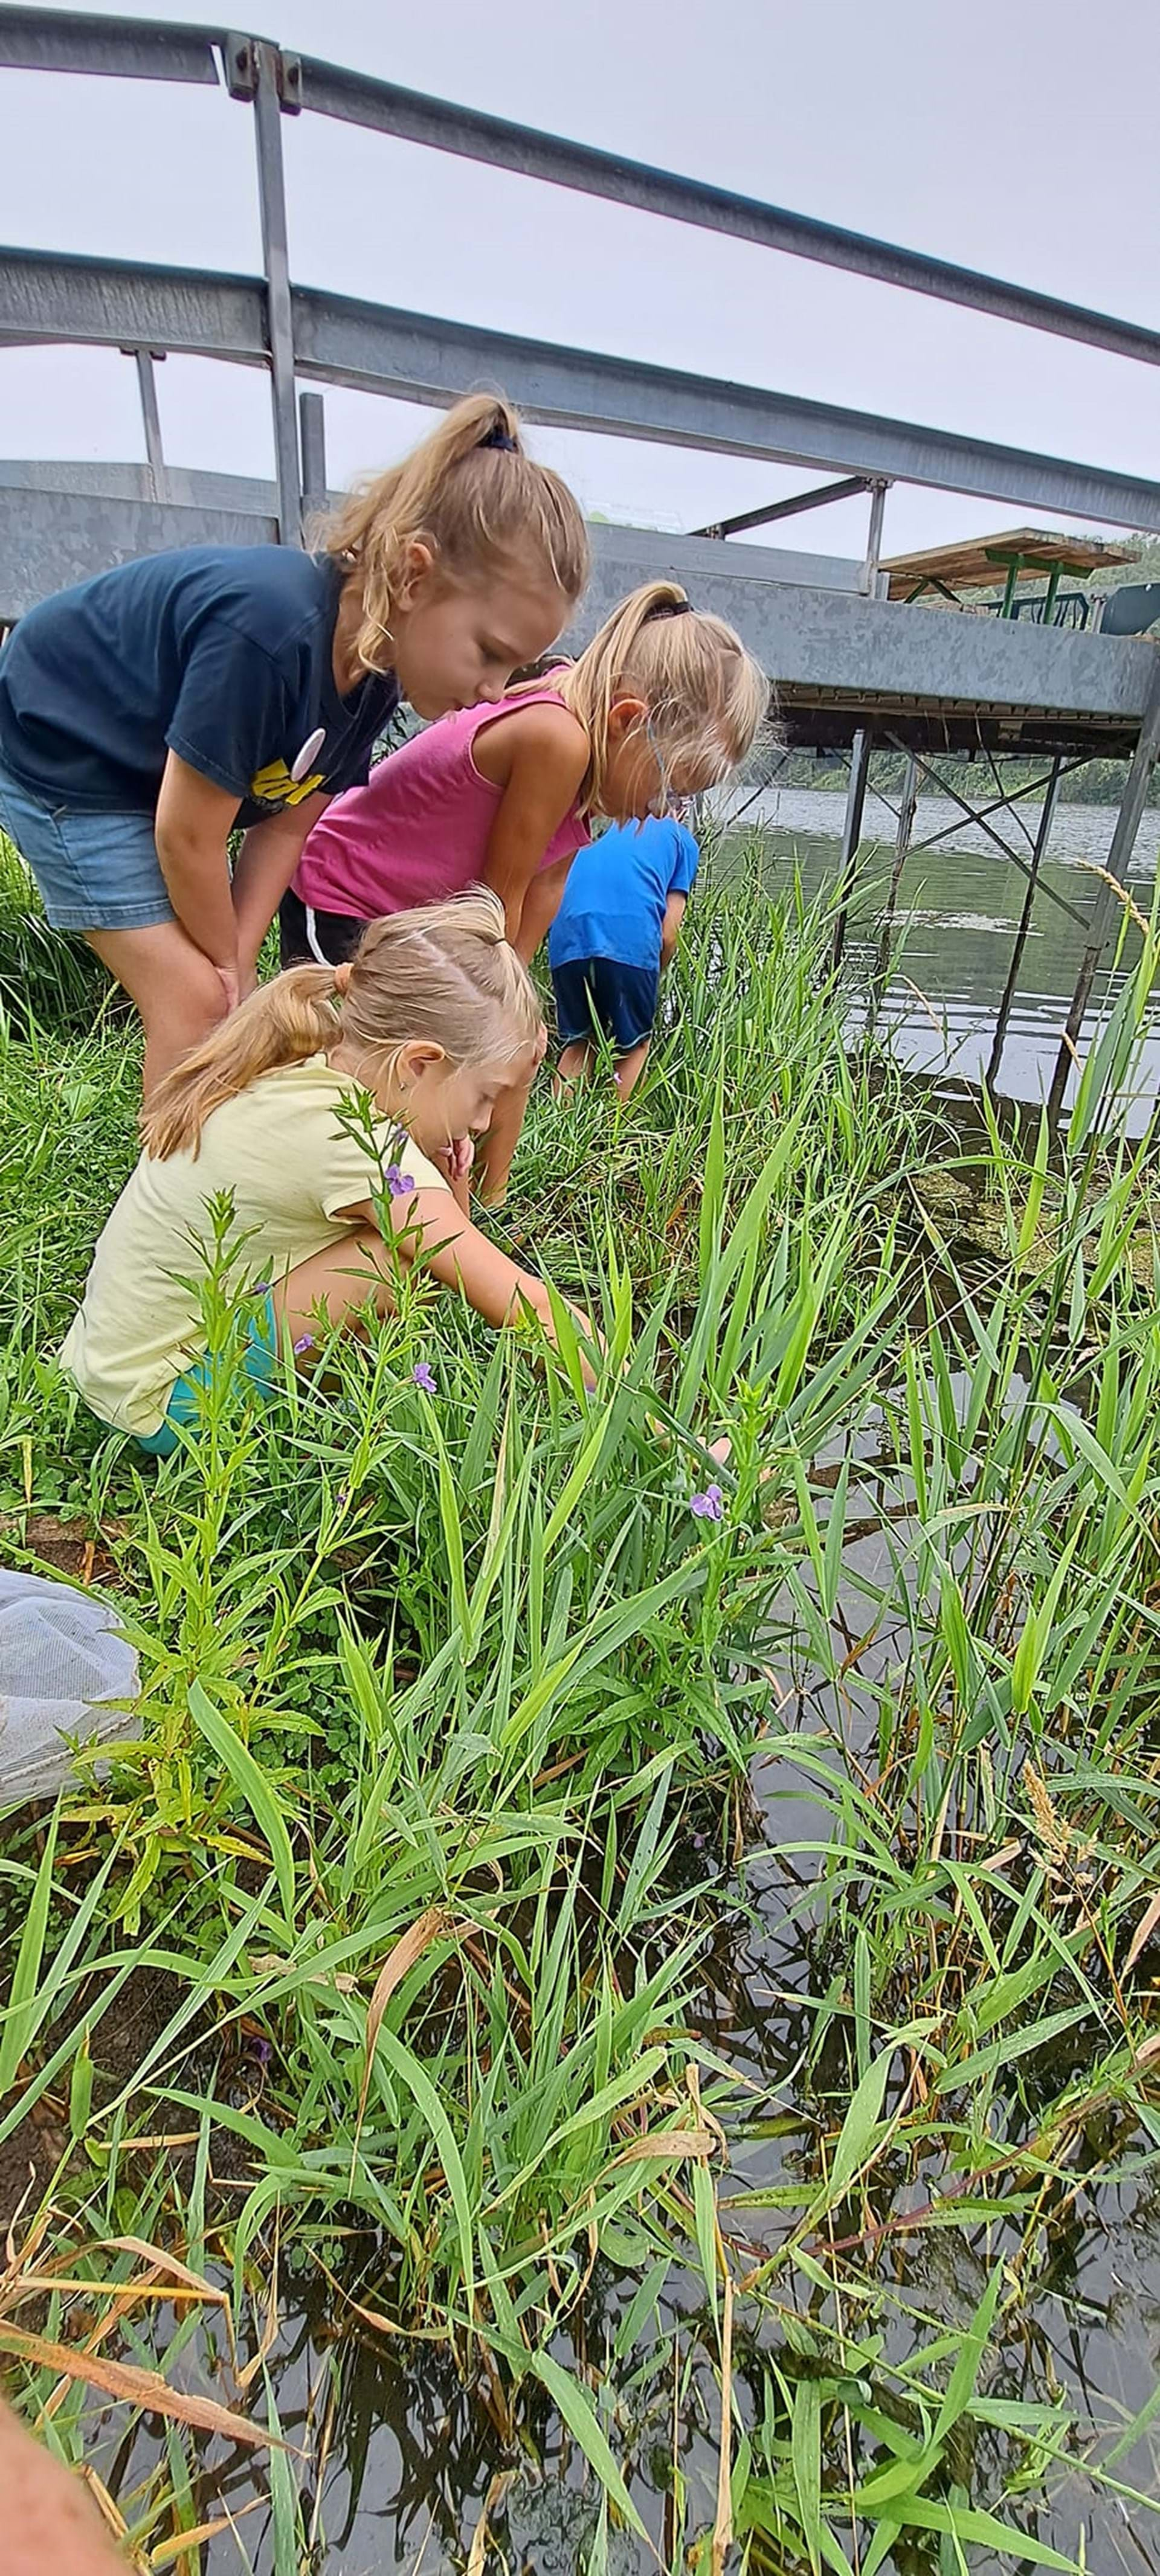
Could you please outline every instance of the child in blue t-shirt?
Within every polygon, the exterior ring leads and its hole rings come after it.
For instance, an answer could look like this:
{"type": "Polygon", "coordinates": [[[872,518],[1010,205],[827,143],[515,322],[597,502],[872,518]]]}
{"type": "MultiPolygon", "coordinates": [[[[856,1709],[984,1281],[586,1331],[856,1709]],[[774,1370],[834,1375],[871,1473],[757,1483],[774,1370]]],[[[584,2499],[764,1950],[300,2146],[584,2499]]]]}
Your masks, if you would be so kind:
{"type": "Polygon", "coordinates": [[[622,824],[579,851],[572,864],[548,944],[560,1044],[559,1075],[566,1084],[593,1074],[601,1035],[610,1039],[617,1059],[613,1078],[622,1099],[628,1099],[644,1067],[658,1005],[660,974],[675,952],[688,897],[698,871],[699,851],[692,833],[672,816],[622,824]]]}

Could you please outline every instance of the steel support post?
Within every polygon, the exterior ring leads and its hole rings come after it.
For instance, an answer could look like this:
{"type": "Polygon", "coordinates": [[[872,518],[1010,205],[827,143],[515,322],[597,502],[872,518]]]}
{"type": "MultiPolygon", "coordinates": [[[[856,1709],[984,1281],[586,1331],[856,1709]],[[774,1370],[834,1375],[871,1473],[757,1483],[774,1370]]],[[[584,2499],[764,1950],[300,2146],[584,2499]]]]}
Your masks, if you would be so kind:
{"type": "Polygon", "coordinates": [[[1056,807],[1063,760],[1062,753],[1054,756],[1046,788],[1045,799],[1034,838],[1028,879],[1005,986],[999,1008],[992,1047],[984,1078],[987,1087],[992,1090],[996,1085],[1017,983],[1029,932],[1041,861],[1046,851],[1056,807]]]}
{"type": "Polygon", "coordinates": [[[871,1037],[884,994],[889,972],[893,929],[902,874],[911,843],[917,800],[918,768],[912,753],[908,758],[897,821],[894,858],[881,927],[867,1017],[866,1036],[871,1037]]]}
{"type": "Polygon", "coordinates": [[[153,485],[153,498],[158,501],[166,499],[165,462],[154,366],[156,354],[139,346],[134,353],[146,448],[146,458],[153,485]]]}
{"type": "Polygon", "coordinates": [[[301,496],[297,431],[294,344],[282,139],[278,51],[262,40],[252,44],[253,94],[267,316],[280,540],[287,544],[301,544],[301,496]]]}
{"type": "Polygon", "coordinates": [[[871,735],[869,727],[860,727],[854,732],[840,858],[841,872],[838,907],[834,924],[830,964],[835,973],[840,967],[845,949],[850,905],[854,889],[868,776],[871,735]]]}
{"type": "MultiPolygon", "coordinates": [[[[1090,922],[1090,937],[1081,961],[1047,1103],[1049,1123],[1057,1125],[1069,1074],[1098,967],[1120,900],[1114,885],[1100,879],[1090,922]]],[[[1128,774],[1107,861],[1107,876],[1123,884],[1147,799],[1153,766],[1160,753],[1160,669],[1158,665],[1128,774]]]]}
{"type": "Polygon", "coordinates": [[[302,497],[304,514],[324,510],[327,500],[327,480],[325,450],[325,415],[323,394],[305,390],[299,394],[299,416],[302,471],[302,497]]]}
{"type": "Polygon", "coordinates": [[[889,486],[888,481],[875,479],[871,486],[871,498],[865,559],[862,567],[861,588],[868,595],[873,596],[880,562],[886,497],[889,486]]]}

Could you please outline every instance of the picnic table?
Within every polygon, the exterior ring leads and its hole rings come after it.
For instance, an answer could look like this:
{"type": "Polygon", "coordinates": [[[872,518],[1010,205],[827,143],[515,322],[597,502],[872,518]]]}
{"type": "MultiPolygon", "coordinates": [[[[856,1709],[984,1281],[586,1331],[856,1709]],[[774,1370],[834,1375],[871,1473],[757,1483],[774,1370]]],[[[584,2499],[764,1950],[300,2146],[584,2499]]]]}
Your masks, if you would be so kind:
{"type": "MultiPolygon", "coordinates": [[[[1045,574],[1048,585],[1033,604],[1042,607],[1041,623],[1058,623],[1063,607],[1058,591],[1064,574],[1077,577],[1135,560],[1135,548],[1108,541],[1024,528],[1019,528],[883,560],[881,569],[889,575],[889,599],[911,601],[933,592],[955,606],[963,606],[962,593],[1004,586],[1002,598],[994,610],[1001,617],[1012,618],[1033,602],[1019,596],[1019,584],[1045,574]]],[[[1079,594],[1084,609],[1089,602],[1079,594]]]]}

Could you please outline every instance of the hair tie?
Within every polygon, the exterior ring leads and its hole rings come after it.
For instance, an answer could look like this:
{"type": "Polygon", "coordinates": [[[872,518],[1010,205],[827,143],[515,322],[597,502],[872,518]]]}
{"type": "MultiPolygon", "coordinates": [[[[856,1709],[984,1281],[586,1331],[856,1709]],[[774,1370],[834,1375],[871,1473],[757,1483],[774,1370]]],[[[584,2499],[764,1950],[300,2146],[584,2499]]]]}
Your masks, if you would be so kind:
{"type": "Polygon", "coordinates": [[[480,449],[492,449],[515,453],[519,452],[517,440],[506,432],[498,422],[476,443],[480,449]]]}
{"type": "Polygon", "coordinates": [[[686,598],[677,602],[658,602],[647,611],[642,623],[649,623],[661,619],[673,618],[688,613],[693,613],[693,603],[686,598]]]}

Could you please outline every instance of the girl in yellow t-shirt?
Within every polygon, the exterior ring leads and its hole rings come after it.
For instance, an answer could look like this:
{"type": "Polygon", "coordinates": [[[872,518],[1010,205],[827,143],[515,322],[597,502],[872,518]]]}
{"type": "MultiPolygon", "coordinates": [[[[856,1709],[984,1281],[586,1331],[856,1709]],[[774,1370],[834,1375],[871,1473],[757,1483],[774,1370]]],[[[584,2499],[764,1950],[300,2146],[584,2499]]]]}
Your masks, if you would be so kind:
{"type": "Polygon", "coordinates": [[[351,963],[296,968],[263,988],[161,1081],[141,1115],[145,1149],[97,1244],[84,1299],[61,1349],[61,1361],[95,1415],[159,1455],[178,1447],[178,1427],[196,1422],[206,1375],[206,1338],[199,1285],[215,1236],[211,1204],[228,1191],[250,1278],[265,1283],[265,1305],[251,1329],[244,1367],[259,1385],[272,1382],[280,1337],[305,1358],[321,1312],[339,1327],[391,1306],[396,1258],[415,1259],[499,1327],[531,1309],[552,1334],[549,1290],[500,1252],[469,1220],[467,1191],[475,1136],[486,1130],[497,1094],[514,1080],[529,1081],[546,1043],[539,1005],[526,970],[505,937],[503,904],[485,890],[371,922],[351,963]],[[361,1093],[372,1102],[373,1144],[350,1114],[351,1095],[361,1093]],[[385,1242],[379,1218],[385,1213],[396,1241],[385,1242]]]}

